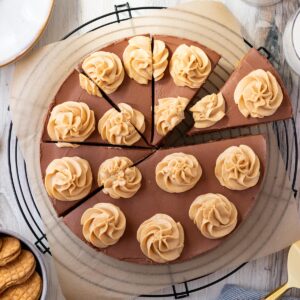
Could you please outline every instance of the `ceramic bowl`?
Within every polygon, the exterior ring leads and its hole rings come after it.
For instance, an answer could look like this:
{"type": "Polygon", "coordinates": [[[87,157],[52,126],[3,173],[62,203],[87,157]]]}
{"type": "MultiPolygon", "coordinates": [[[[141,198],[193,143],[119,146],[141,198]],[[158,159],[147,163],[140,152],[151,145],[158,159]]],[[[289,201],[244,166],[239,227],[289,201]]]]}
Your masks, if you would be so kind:
{"type": "Polygon", "coordinates": [[[36,270],[40,275],[42,279],[43,287],[42,285],[42,290],[40,298],[40,300],[46,300],[47,298],[48,281],[48,277],[45,262],[43,257],[37,248],[28,240],[17,233],[9,230],[0,229],[0,236],[5,235],[14,237],[20,240],[22,248],[31,251],[34,255],[36,259],[36,270]]]}

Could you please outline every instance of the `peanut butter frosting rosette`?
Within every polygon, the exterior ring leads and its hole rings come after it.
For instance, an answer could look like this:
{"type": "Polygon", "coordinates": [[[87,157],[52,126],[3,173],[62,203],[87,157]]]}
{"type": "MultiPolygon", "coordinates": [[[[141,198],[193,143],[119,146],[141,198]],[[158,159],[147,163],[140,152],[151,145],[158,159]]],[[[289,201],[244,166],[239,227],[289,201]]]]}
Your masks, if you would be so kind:
{"type": "Polygon", "coordinates": [[[187,86],[191,88],[199,88],[205,81],[211,71],[211,63],[208,57],[204,51],[198,47],[194,46],[188,46],[185,44],[181,44],[175,51],[172,56],[169,67],[170,73],[174,81],[177,86],[187,86]]]}
{"type": "Polygon", "coordinates": [[[124,103],[119,103],[120,112],[113,108],[109,110],[103,115],[99,121],[98,126],[98,130],[103,140],[107,141],[111,144],[118,145],[132,145],[139,141],[141,137],[138,131],[142,134],[145,130],[145,119],[143,114],[129,105],[124,103]]]}
{"type": "Polygon", "coordinates": [[[213,239],[221,238],[227,235],[234,230],[237,224],[237,219],[238,213],[235,205],[231,202],[224,196],[220,194],[208,193],[207,194],[201,195],[196,198],[191,205],[189,211],[189,215],[190,219],[194,222],[199,230],[206,238],[213,239]]]}
{"type": "Polygon", "coordinates": [[[192,107],[190,109],[193,115],[194,123],[194,128],[205,128],[209,127],[213,125],[222,119],[225,115],[225,103],[223,95],[220,93],[217,94],[213,93],[204,97],[200,100],[192,107]]]}
{"type": "Polygon", "coordinates": [[[52,141],[73,142],[81,142],[87,139],[95,129],[95,118],[94,113],[88,106],[88,105],[82,102],[68,101],[61,104],[57,105],[52,109],[49,120],[47,126],[47,132],[52,141]]]}
{"type": "Polygon", "coordinates": [[[151,40],[148,36],[136,36],[128,40],[128,45],[125,49],[123,53],[123,60],[124,66],[129,77],[134,80],[140,84],[146,84],[152,80],[152,61],[151,40]]]}
{"type": "Polygon", "coordinates": [[[89,194],[92,184],[93,179],[91,169],[89,163],[85,160],[79,157],[65,157],[53,160],[47,167],[44,181],[46,190],[49,196],[58,200],[65,201],[74,201],[82,199],[89,194]]]}
{"type": "Polygon", "coordinates": [[[108,247],[117,243],[124,233],[126,226],[126,219],[124,213],[120,209],[120,208],[110,203],[98,203],[92,207],[87,209],[83,214],[81,218],[82,232],[85,239],[94,246],[101,249],[108,247]]]}
{"type": "Polygon", "coordinates": [[[273,115],[282,103],[283,97],[283,93],[281,87],[272,73],[261,69],[258,69],[251,72],[242,79],[240,81],[236,87],[234,93],[234,100],[238,107],[241,113],[246,117],[261,118],[273,115]]]}
{"type": "Polygon", "coordinates": [[[103,187],[102,191],[106,194],[115,199],[124,198],[132,198],[141,187],[142,175],[138,168],[134,166],[132,161],[126,157],[114,157],[104,161],[99,167],[98,176],[98,185],[103,187]]]}
{"type": "Polygon", "coordinates": [[[141,224],[137,232],[137,239],[140,244],[140,248],[145,256],[158,263],[164,263],[169,262],[175,260],[180,257],[182,251],[184,246],[184,233],[182,225],[178,221],[177,223],[169,216],[165,214],[157,214],[152,217],[141,224]]]}
{"type": "Polygon", "coordinates": [[[232,190],[244,190],[250,188],[254,186],[258,183],[260,175],[260,162],[258,157],[252,149],[248,146],[244,145],[238,146],[232,146],[228,148],[222,153],[221,153],[217,159],[215,167],[215,174],[221,185],[226,187],[232,190]]]}
{"type": "Polygon", "coordinates": [[[164,136],[174,128],[178,124],[184,119],[184,112],[187,105],[189,101],[187,98],[181,97],[171,97],[167,98],[158,99],[158,105],[156,105],[154,109],[155,113],[155,126],[156,130],[159,135],[164,136]]]}
{"type": "Polygon", "coordinates": [[[202,173],[202,169],[197,159],[192,155],[187,154],[180,152],[182,153],[173,153],[168,155],[159,162],[156,167],[156,182],[159,187],[163,190],[170,193],[181,193],[189,190],[194,187],[201,177],[202,173]]]}
{"type": "Polygon", "coordinates": [[[158,81],[163,78],[164,74],[165,71],[168,65],[168,59],[169,53],[168,49],[163,41],[159,40],[154,40],[153,45],[152,62],[153,60],[153,77],[155,81],[158,81]]]}
{"type": "Polygon", "coordinates": [[[122,63],[120,59],[116,54],[109,52],[102,51],[98,51],[93,53],[83,60],[82,68],[89,78],[91,78],[98,86],[101,90],[103,90],[106,94],[110,94],[117,90],[117,89],[122,83],[125,75],[124,70],[122,63]]]}
{"type": "Polygon", "coordinates": [[[86,76],[85,75],[80,73],[79,76],[79,81],[81,88],[85,90],[88,94],[95,96],[102,97],[102,95],[97,85],[91,80],[86,76]]]}

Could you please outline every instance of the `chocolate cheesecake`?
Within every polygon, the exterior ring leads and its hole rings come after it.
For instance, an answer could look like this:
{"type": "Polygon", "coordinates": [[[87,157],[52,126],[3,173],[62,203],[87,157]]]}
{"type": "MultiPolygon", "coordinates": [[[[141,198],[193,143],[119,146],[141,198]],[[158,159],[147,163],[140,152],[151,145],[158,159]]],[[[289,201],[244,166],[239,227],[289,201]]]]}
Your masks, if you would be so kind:
{"type": "Polygon", "coordinates": [[[245,56],[217,94],[208,95],[196,103],[195,96],[200,90],[221,58],[219,54],[196,41],[174,36],[145,34],[116,41],[86,56],[62,84],[48,110],[41,142],[41,173],[48,196],[57,214],[76,236],[97,250],[119,260],[141,264],[178,263],[191,259],[215,248],[231,235],[246,218],[258,199],[267,167],[267,144],[264,135],[247,136],[196,145],[170,148],[163,148],[167,139],[186,119],[186,114],[191,110],[196,126],[189,131],[188,135],[254,125],[290,118],[292,114],[290,99],[280,76],[270,62],[255,49],[251,49],[245,56]]]}

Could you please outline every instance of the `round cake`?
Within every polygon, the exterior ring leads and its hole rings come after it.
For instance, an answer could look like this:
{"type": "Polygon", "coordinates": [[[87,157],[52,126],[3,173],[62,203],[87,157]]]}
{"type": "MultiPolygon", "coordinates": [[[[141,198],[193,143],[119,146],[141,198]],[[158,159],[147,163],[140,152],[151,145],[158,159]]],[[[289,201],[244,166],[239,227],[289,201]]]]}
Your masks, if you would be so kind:
{"type": "Polygon", "coordinates": [[[49,108],[41,141],[41,169],[46,191],[58,217],[62,217],[66,226],[79,238],[95,249],[120,260],[142,264],[155,264],[176,263],[193,258],[218,246],[233,234],[247,217],[254,206],[262,185],[266,170],[267,152],[266,138],[262,135],[243,136],[194,145],[166,146],[171,135],[177,130],[181,130],[188,114],[194,123],[182,133],[188,135],[199,134],[264,123],[289,118],[292,114],[290,100],[280,77],[270,62],[255,49],[251,48],[217,94],[208,94],[200,99],[197,95],[221,58],[219,54],[198,42],[179,37],[150,34],[144,34],[117,41],[85,56],[62,84],[49,108]]]}

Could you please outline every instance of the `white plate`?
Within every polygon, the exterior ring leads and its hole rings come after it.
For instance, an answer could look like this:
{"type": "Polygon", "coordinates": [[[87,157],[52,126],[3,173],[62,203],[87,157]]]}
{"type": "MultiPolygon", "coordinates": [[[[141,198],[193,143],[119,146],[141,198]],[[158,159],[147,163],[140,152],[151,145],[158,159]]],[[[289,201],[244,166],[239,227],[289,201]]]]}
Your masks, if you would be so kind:
{"type": "Polygon", "coordinates": [[[53,6],[54,0],[0,0],[0,67],[5,65],[17,59],[27,52],[40,37],[48,22],[53,6]]]}

